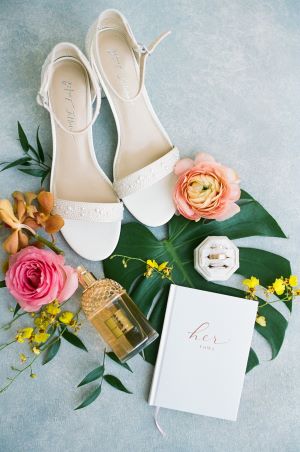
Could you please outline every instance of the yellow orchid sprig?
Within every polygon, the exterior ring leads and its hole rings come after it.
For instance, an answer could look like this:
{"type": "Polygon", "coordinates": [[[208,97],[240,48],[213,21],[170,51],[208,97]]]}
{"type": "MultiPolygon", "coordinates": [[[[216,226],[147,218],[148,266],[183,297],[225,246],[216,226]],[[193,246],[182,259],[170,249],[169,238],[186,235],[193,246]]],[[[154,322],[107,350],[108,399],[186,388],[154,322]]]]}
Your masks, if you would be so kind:
{"type": "MultiPolygon", "coordinates": [[[[12,366],[12,370],[17,373],[12,377],[7,377],[8,383],[0,390],[0,394],[7,390],[10,386],[22,373],[28,369],[30,369],[30,378],[36,378],[36,374],[31,370],[34,363],[40,355],[48,350],[55,343],[61,338],[68,327],[72,328],[74,332],[78,331],[81,325],[78,321],[78,317],[81,310],[81,307],[75,313],[68,311],[62,311],[62,307],[67,301],[61,304],[55,301],[45,306],[37,313],[26,313],[33,319],[34,325],[31,327],[26,327],[18,330],[14,339],[8,343],[0,346],[0,350],[1,350],[15,343],[26,343],[31,346],[31,351],[34,356],[26,366],[19,368],[12,366]],[[56,330],[59,334],[52,340],[50,339],[56,330]],[[51,334],[50,328],[54,328],[51,334]]],[[[19,354],[21,364],[25,364],[29,358],[23,353],[19,354]]]]}
{"type": "Polygon", "coordinates": [[[157,263],[155,259],[149,259],[145,260],[140,258],[125,256],[127,255],[115,254],[110,257],[110,259],[121,258],[124,268],[127,268],[128,264],[132,260],[141,262],[146,266],[145,271],[143,274],[146,278],[150,278],[154,273],[159,273],[162,279],[167,279],[174,283],[172,276],[173,266],[169,266],[167,260],[161,263],[157,263]]]}
{"type": "MultiPolygon", "coordinates": [[[[7,377],[8,383],[1,388],[0,389],[0,394],[1,394],[7,390],[15,381],[18,377],[28,369],[30,369],[30,377],[32,378],[36,378],[36,374],[32,372],[32,367],[35,362],[39,357],[41,353],[35,353],[35,355],[32,359],[27,365],[20,369],[15,367],[11,367],[13,368],[11,369],[17,373],[12,377],[7,377]]],[[[43,348],[43,352],[47,351],[47,349],[60,339],[64,332],[66,328],[65,326],[65,328],[61,330],[59,334],[52,342],[48,344],[43,348]]],[[[25,363],[27,361],[27,357],[21,353],[20,357],[21,363],[25,363]]]]}
{"type": "MultiPolygon", "coordinates": [[[[287,278],[282,277],[276,278],[274,282],[264,290],[264,294],[266,298],[266,302],[258,306],[258,311],[268,305],[279,302],[291,302],[298,296],[300,296],[300,289],[295,287],[299,286],[298,285],[298,278],[295,274],[287,278]],[[277,298],[273,300],[270,300],[270,296],[274,294],[282,298],[277,298]]],[[[259,287],[260,283],[259,279],[255,276],[251,276],[251,278],[246,279],[242,282],[246,287],[246,298],[250,300],[257,300],[257,288],[259,287]]],[[[267,326],[267,321],[265,316],[257,314],[256,323],[263,327],[267,326]]]]}
{"type": "Polygon", "coordinates": [[[14,321],[15,321],[20,317],[27,314],[29,316],[33,319],[33,326],[29,326],[18,330],[15,336],[14,340],[0,346],[0,351],[17,342],[22,343],[26,342],[32,346],[31,351],[36,354],[40,354],[39,346],[44,343],[49,339],[50,335],[49,329],[54,327],[56,328],[60,326],[68,326],[76,332],[80,329],[81,325],[78,321],[78,318],[81,308],[75,313],[68,311],[62,311],[62,307],[67,301],[61,304],[55,300],[53,302],[45,306],[37,313],[24,312],[12,319],[12,321],[7,324],[2,326],[3,329],[9,329],[14,321]]]}

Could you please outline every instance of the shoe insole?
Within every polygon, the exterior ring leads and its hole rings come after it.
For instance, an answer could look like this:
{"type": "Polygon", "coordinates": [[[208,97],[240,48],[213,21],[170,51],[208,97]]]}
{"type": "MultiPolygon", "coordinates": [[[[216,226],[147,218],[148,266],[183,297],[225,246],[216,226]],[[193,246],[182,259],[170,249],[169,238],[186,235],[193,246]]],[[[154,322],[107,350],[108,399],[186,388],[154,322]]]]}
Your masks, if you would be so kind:
{"type": "Polygon", "coordinates": [[[72,134],[72,132],[85,128],[92,118],[92,108],[89,78],[85,69],[79,62],[70,58],[63,58],[55,63],[49,89],[50,104],[55,115],[62,124],[70,133],[65,132],[54,120],[55,131],[54,136],[56,151],[54,158],[53,177],[53,186],[57,198],[75,201],[90,202],[116,202],[117,198],[113,191],[111,186],[101,173],[102,172],[98,166],[94,153],[91,128],[80,134],[72,134]]]}
{"type": "MultiPolygon", "coordinates": [[[[120,179],[138,170],[160,158],[171,150],[172,145],[162,128],[153,110],[146,92],[145,87],[136,99],[125,101],[121,99],[110,89],[109,94],[112,100],[115,115],[119,121],[120,145],[114,170],[115,179],[120,179]]],[[[109,89],[109,84],[123,98],[130,99],[137,93],[139,85],[139,71],[134,53],[124,34],[117,30],[109,30],[99,33],[97,45],[99,64],[102,69],[102,74],[109,89]]]]}

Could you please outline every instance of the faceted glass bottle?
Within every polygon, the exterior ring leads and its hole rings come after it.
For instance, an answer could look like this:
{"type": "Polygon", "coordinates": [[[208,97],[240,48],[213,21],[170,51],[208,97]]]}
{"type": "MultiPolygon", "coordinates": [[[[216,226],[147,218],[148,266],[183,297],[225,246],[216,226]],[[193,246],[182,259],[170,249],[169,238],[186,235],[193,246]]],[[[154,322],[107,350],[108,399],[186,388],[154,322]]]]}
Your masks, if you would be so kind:
{"type": "Polygon", "coordinates": [[[146,318],[128,295],[126,291],[120,284],[108,278],[97,280],[93,274],[87,271],[83,266],[77,268],[80,283],[84,289],[81,300],[82,307],[88,319],[96,329],[105,343],[114,352],[121,362],[125,362],[138,353],[151,343],[158,337],[158,333],[153,329],[146,318]]]}

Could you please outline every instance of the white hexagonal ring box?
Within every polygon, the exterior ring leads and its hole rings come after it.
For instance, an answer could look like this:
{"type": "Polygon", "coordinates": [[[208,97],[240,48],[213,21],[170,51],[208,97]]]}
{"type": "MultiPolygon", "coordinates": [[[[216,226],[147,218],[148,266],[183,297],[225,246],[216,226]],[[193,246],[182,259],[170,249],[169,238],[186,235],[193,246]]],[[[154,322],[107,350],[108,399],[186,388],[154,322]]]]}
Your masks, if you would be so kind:
{"type": "Polygon", "coordinates": [[[208,281],[227,281],[239,267],[239,250],[233,242],[225,236],[209,236],[200,244],[194,249],[194,268],[199,273],[208,281]]]}

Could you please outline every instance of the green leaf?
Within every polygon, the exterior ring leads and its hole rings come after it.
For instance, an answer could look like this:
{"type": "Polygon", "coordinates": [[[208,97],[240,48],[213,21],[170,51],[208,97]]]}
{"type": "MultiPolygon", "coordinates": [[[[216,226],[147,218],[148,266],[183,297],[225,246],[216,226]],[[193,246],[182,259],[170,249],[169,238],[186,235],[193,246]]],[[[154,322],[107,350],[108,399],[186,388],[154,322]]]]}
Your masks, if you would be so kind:
{"type": "Polygon", "coordinates": [[[0,170],[0,172],[1,172],[10,168],[14,167],[18,165],[23,165],[31,161],[31,157],[25,157],[18,159],[8,164],[0,170]]]}
{"type": "Polygon", "coordinates": [[[36,139],[38,152],[39,158],[41,162],[44,162],[45,160],[44,152],[42,146],[40,142],[39,135],[39,127],[37,128],[36,139]]]}
{"type": "Polygon", "coordinates": [[[13,317],[15,317],[18,312],[21,308],[21,306],[17,303],[14,310],[13,317]]]}
{"type": "Polygon", "coordinates": [[[81,409],[86,407],[92,403],[97,399],[101,392],[101,385],[97,387],[88,395],[88,396],[79,406],[74,409],[76,410],[81,409]]]}
{"type": "Polygon", "coordinates": [[[125,368],[131,372],[133,372],[129,365],[126,363],[122,363],[118,358],[113,352],[106,352],[106,355],[115,362],[121,366],[125,368]]]}
{"type": "Polygon", "coordinates": [[[103,378],[107,383],[116,389],[121,390],[119,391],[125,392],[129,394],[131,394],[133,393],[129,391],[118,378],[112,375],[109,374],[105,374],[103,378]]]}
{"type": "Polygon", "coordinates": [[[29,148],[32,152],[35,158],[39,161],[40,161],[38,152],[36,150],[31,144],[29,144],[29,148]]]}
{"type": "Polygon", "coordinates": [[[66,329],[62,334],[62,337],[74,346],[81,349],[85,351],[88,351],[86,347],[79,337],[72,333],[66,329]]]}
{"type": "Polygon", "coordinates": [[[50,345],[50,344],[56,340],[57,340],[58,336],[55,336],[56,330],[57,332],[57,328],[55,325],[51,325],[53,326],[50,326],[47,332],[47,333],[51,335],[48,337],[47,341],[40,345],[39,348],[42,351],[46,351],[50,345]]]}
{"type": "Polygon", "coordinates": [[[250,350],[247,364],[246,373],[250,372],[252,369],[258,365],[259,365],[259,360],[256,354],[252,348],[250,348],[250,350]]]}
{"type": "Polygon", "coordinates": [[[29,150],[29,145],[28,140],[24,131],[21,125],[18,120],[18,131],[19,139],[23,150],[26,154],[29,150]]]}
{"type": "Polygon", "coordinates": [[[169,236],[173,238],[174,243],[181,242],[191,241],[195,244],[198,240],[199,243],[208,236],[215,235],[225,235],[231,239],[235,239],[253,236],[265,236],[287,238],[274,218],[250,195],[242,190],[241,200],[247,201],[241,205],[241,212],[225,221],[210,221],[204,224],[204,221],[196,222],[188,220],[181,216],[174,216],[169,223],[169,236]]]}
{"type": "Polygon", "coordinates": [[[26,174],[31,175],[35,177],[41,177],[41,178],[48,174],[47,170],[40,169],[36,168],[26,169],[28,168],[19,168],[18,170],[26,174]]]}
{"type": "MultiPolygon", "coordinates": [[[[285,236],[275,219],[255,200],[247,193],[243,191],[240,203],[241,209],[240,213],[223,222],[211,221],[203,221],[197,222],[190,221],[181,216],[174,216],[169,223],[169,235],[167,239],[159,240],[144,226],[138,223],[130,223],[122,226],[120,238],[115,254],[139,258],[143,260],[154,259],[159,263],[166,261],[173,267],[172,276],[175,284],[198,289],[245,298],[245,292],[235,288],[208,282],[195,271],[193,255],[194,249],[208,236],[215,235],[228,236],[231,240],[251,236],[270,236],[284,238],[285,236]]],[[[170,281],[155,272],[151,278],[144,278],[145,264],[139,261],[129,261],[126,269],[122,266],[121,258],[116,257],[105,260],[103,264],[105,276],[116,280],[126,289],[145,315],[149,316],[150,323],[157,332],[161,333],[168,295],[170,281]]],[[[250,248],[240,248],[240,266],[238,273],[246,277],[254,275],[260,278],[262,284],[268,285],[279,276],[290,276],[290,264],[288,260],[273,253],[250,248]]],[[[273,359],[277,355],[283,343],[287,322],[283,315],[274,307],[269,305],[259,311],[267,320],[267,327],[254,326],[258,332],[270,345],[273,359]]],[[[146,360],[154,364],[156,359],[159,342],[158,340],[144,350],[146,360]]],[[[254,363],[254,354],[251,358],[254,363]]]]}
{"type": "Polygon", "coordinates": [[[25,162],[21,165],[24,167],[31,167],[31,162],[25,162]]]}
{"type": "MultiPolygon", "coordinates": [[[[151,324],[157,332],[161,333],[163,326],[164,318],[164,314],[166,309],[168,298],[169,290],[169,286],[165,286],[160,294],[158,301],[155,305],[151,313],[150,320],[149,318],[151,324]]],[[[143,350],[145,359],[148,362],[155,364],[160,342],[160,339],[158,338],[147,347],[143,350]]]]}
{"type": "Polygon", "coordinates": [[[0,288],[2,288],[6,287],[6,285],[5,280],[1,281],[0,282],[0,288]]]}
{"type": "Polygon", "coordinates": [[[50,169],[49,169],[45,171],[44,175],[41,179],[41,185],[42,185],[44,181],[49,174],[50,173],[50,169]]]}
{"type": "Polygon", "coordinates": [[[59,338],[55,338],[52,343],[47,349],[44,360],[43,361],[43,365],[44,365],[50,362],[56,355],[57,354],[61,344],[61,339],[59,338]]]}
{"type": "Polygon", "coordinates": [[[102,365],[93,370],[87,374],[85,378],[79,383],[77,387],[79,387],[85,385],[94,381],[102,377],[104,372],[104,366],[102,365]]]}
{"type": "MultiPolygon", "coordinates": [[[[265,316],[267,324],[265,327],[260,326],[259,324],[255,323],[255,328],[258,333],[264,337],[269,344],[271,348],[272,352],[272,360],[278,355],[284,340],[286,330],[288,323],[284,316],[275,308],[271,305],[267,305],[257,311],[259,314],[265,316]]],[[[259,299],[259,305],[265,304],[264,300],[259,299]]]]}

